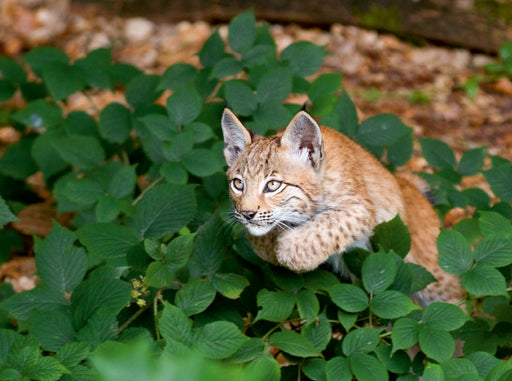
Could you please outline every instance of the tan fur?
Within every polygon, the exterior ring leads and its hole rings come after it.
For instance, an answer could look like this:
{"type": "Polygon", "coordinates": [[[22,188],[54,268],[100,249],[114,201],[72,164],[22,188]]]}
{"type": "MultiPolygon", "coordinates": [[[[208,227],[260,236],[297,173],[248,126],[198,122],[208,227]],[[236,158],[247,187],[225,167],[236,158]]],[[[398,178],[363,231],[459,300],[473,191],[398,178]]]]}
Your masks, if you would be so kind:
{"type": "Polygon", "coordinates": [[[412,248],[405,260],[425,267],[439,280],[415,296],[424,305],[436,300],[456,302],[464,296],[457,278],[442,271],[437,264],[436,238],[439,232],[439,219],[430,204],[420,192],[404,178],[392,174],[372,155],[342,134],[329,128],[321,127],[304,111],[296,115],[284,132],[268,138],[252,136],[229,110],[225,110],[223,117],[223,126],[226,160],[229,166],[230,194],[235,206],[235,215],[246,228],[255,252],[266,261],[300,272],[312,270],[329,260],[337,272],[346,273],[342,259],[338,253],[342,253],[353,247],[367,247],[374,228],[379,223],[390,220],[399,214],[409,228],[412,238],[412,248]],[[277,191],[270,191],[268,187],[280,185],[277,191]]]}

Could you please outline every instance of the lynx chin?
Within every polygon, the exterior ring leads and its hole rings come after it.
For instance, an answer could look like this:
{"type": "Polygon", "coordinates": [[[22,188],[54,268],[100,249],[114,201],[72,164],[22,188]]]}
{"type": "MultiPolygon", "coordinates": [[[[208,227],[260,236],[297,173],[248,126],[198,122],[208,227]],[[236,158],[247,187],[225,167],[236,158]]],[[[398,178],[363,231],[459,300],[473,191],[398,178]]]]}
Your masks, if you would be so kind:
{"type": "Polygon", "coordinates": [[[300,272],[311,271],[326,261],[331,264],[335,272],[350,276],[344,264],[342,254],[353,247],[370,248],[369,240],[376,225],[399,215],[409,228],[412,239],[411,249],[405,260],[426,267],[438,281],[413,296],[424,306],[434,301],[457,302],[463,298],[464,292],[457,277],[446,273],[438,266],[436,240],[440,227],[440,222],[430,203],[416,187],[404,177],[392,174],[371,154],[342,134],[332,129],[318,125],[310,115],[302,111],[295,116],[283,132],[271,137],[258,136],[246,128],[229,109],[225,109],[222,118],[222,128],[225,142],[224,155],[229,168],[227,172],[230,193],[235,209],[235,217],[245,228],[254,250],[264,260],[300,272]]]}

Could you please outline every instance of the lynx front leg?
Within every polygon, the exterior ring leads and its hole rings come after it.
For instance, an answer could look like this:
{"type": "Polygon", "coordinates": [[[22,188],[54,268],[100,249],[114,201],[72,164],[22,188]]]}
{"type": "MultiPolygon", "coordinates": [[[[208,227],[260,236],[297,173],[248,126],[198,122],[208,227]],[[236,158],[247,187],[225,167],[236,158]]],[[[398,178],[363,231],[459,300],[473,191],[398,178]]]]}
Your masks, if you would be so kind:
{"type": "Polygon", "coordinates": [[[327,260],[330,255],[344,251],[358,241],[370,237],[375,223],[373,210],[366,205],[354,205],[350,208],[341,210],[330,210],[318,215],[306,223],[283,233],[278,237],[276,259],[283,266],[297,272],[311,271],[327,260]]]}

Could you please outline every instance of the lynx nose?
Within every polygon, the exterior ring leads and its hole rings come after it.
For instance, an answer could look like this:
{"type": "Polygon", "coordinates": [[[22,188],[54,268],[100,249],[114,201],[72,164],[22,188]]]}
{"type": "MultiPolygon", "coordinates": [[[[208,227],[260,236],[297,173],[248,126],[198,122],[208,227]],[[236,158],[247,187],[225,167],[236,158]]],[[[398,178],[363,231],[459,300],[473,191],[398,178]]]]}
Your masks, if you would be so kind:
{"type": "Polygon", "coordinates": [[[240,212],[247,220],[250,220],[254,218],[257,213],[256,211],[248,210],[244,210],[240,212]]]}

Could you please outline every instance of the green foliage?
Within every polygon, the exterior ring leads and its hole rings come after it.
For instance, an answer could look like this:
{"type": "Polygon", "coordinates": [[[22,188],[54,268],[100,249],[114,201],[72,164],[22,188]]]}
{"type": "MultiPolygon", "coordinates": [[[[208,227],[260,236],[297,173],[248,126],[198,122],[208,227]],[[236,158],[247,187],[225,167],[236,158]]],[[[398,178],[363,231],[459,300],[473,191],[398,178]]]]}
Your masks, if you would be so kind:
{"type": "MultiPolygon", "coordinates": [[[[509,294],[512,257],[511,161],[488,155],[484,149],[471,149],[459,159],[447,145],[435,139],[420,139],[421,149],[434,172],[420,175],[430,184],[440,216],[454,207],[473,207],[474,216],[439,234],[439,263],[445,271],[457,275],[468,292],[467,313],[456,306],[438,302],[421,309],[408,297],[436,280],[424,267],[402,261],[411,248],[411,236],[399,216],[377,227],[372,238],[373,253],[358,249],[344,254],[348,267],[358,279],[349,284],[322,268],[299,275],[263,262],[254,253],[242,230],[224,218],[228,200],[219,124],[225,100],[255,133],[270,134],[287,123],[301,106],[287,103],[289,93],[308,95],[312,115],[360,143],[392,169],[409,161],[413,145],[412,129],[392,114],[377,115],[360,122],[354,104],[341,85],[342,74],[326,73],[312,77],[322,65],[325,49],[304,41],[293,43],[279,54],[267,25],[257,24],[252,10],[235,17],[228,27],[227,46],[216,30],[198,52],[200,67],[177,62],[162,75],[145,74],[131,65],[112,62],[110,49],[98,49],[73,63],[61,49],[37,47],[24,56],[24,66],[10,58],[0,57],[0,102],[7,101],[19,91],[27,105],[9,114],[11,123],[23,133],[20,141],[8,147],[0,159],[0,226],[16,221],[16,211],[34,198],[28,191],[14,192],[9,188],[40,170],[60,212],[71,212],[75,216],[69,229],[56,223],[46,238],[35,238],[34,250],[40,282],[35,290],[15,294],[0,287],[0,379],[70,380],[167,379],[200,380],[269,380],[292,379],[331,380],[411,380],[468,379],[507,380],[512,373],[509,357],[512,345],[509,294]],[[108,104],[93,117],[84,112],[63,113],[61,106],[72,93],[123,89],[126,102],[108,104]],[[462,177],[483,174],[497,198],[493,199],[480,189],[461,189],[462,177]],[[455,339],[465,340],[463,358],[453,359],[455,339]],[[162,106],[154,102],[165,90],[173,90],[162,106]],[[417,344],[419,351],[412,360],[405,351],[417,344]],[[488,157],[492,165],[483,167],[488,157]]],[[[13,230],[0,231],[1,252],[22,246],[20,237],[13,230]]],[[[502,60],[510,59],[504,47],[502,60]]]]}

